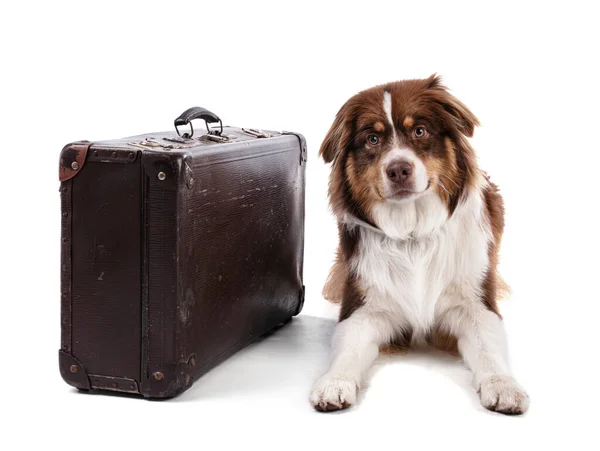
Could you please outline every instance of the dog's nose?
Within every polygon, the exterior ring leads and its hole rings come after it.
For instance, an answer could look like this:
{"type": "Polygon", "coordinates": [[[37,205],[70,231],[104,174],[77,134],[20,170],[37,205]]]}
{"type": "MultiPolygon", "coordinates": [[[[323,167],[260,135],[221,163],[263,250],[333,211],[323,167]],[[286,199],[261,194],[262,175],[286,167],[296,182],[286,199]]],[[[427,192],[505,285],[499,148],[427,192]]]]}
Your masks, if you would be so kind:
{"type": "Polygon", "coordinates": [[[396,161],[391,163],[387,166],[386,171],[387,176],[390,181],[396,184],[401,184],[412,175],[413,168],[411,164],[407,161],[402,160],[400,161],[396,161]]]}

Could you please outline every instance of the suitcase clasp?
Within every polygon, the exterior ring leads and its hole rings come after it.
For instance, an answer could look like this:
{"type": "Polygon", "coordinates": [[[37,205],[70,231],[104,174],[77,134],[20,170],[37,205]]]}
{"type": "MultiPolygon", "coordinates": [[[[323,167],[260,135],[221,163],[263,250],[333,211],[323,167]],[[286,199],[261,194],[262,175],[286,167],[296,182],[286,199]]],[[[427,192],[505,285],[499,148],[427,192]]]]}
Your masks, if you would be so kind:
{"type": "Polygon", "coordinates": [[[242,128],[242,131],[253,136],[257,138],[268,138],[274,136],[274,135],[268,132],[266,132],[262,130],[250,128],[242,128]]]}
{"type": "Polygon", "coordinates": [[[230,141],[230,137],[224,134],[217,135],[210,132],[208,134],[204,135],[199,138],[198,139],[202,141],[211,141],[221,143],[229,142],[230,141]]]}
{"type": "Polygon", "coordinates": [[[165,141],[173,143],[172,144],[160,142],[153,138],[145,138],[141,141],[137,142],[130,142],[127,144],[134,146],[146,149],[151,148],[159,148],[164,150],[168,150],[183,149],[195,147],[200,144],[192,140],[181,140],[177,138],[161,138],[165,141]]]}

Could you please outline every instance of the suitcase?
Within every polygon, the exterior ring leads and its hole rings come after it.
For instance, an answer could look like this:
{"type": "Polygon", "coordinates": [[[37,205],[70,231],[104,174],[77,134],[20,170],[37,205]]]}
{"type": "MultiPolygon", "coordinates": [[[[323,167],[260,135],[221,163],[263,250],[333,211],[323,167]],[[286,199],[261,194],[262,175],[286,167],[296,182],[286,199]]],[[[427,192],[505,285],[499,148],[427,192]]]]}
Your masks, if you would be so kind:
{"type": "Polygon", "coordinates": [[[189,109],[175,120],[175,130],[101,142],[79,141],[65,146],[60,155],[59,171],[62,210],[61,287],[61,346],[58,365],[64,381],[81,390],[97,389],[137,394],[147,398],[168,398],[180,394],[211,368],[299,313],[304,301],[303,269],[306,144],[302,134],[227,127],[212,112],[198,107],[189,109]],[[204,119],[208,132],[195,134],[191,120],[204,119]]]}

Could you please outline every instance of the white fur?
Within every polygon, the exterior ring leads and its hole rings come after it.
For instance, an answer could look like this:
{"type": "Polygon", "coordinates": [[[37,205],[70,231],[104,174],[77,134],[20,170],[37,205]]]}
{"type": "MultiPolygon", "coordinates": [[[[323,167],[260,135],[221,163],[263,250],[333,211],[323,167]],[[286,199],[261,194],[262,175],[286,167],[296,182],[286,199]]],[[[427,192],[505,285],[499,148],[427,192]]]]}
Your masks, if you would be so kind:
{"type": "Polygon", "coordinates": [[[395,126],[393,121],[392,110],[392,101],[391,94],[385,90],[384,94],[383,105],[384,111],[388,120],[392,127],[392,130],[395,130],[395,126]]]}
{"type": "Polygon", "coordinates": [[[394,334],[394,327],[384,315],[373,314],[367,307],[358,311],[345,321],[339,323],[334,334],[332,348],[333,358],[328,372],[315,383],[310,398],[312,404],[322,410],[328,410],[334,407],[341,408],[355,403],[357,390],[361,387],[363,375],[372,364],[378,355],[380,344],[390,341],[394,334]]]}
{"type": "Polygon", "coordinates": [[[517,414],[527,411],[529,404],[529,398],[526,392],[520,386],[513,377],[507,376],[491,376],[478,385],[478,391],[480,395],[482,405],[489,409],[504,413],[517,414]]]}
{"type": "Polygon", "coordinates": [[[519,413],[527,409],[528,397],[511,376],[507,362],[506,339],[501,319],[481,303],[482,280],[488,268],[488,246],[492,239],[491,229],[484,213],[481,192],[478,188],[471,191],[449,219],[446,206],[431,189],[413,201],[380,203],[373,211],[373,220],[380,230],[365,226],[359,221],[348,221],[351,227],[358,227],[360,231],[359,248],[349,268],[356,276],[365,294],[364,304],[338,325],[335,333],[332,362],[329,371],[316,383],[310,402],[321,408],[351,404],[356,398],[354,387],[360,387],[362,377],[377,356],[379,346],[388,342],[397,334],[406,329],[413,330],[413,342],[420,343],[437,327],[458,337],[458,346],[465,362],[474,374],[474,382],[485,407],[504,412],[519,413]]]}
{"type": "MultiPolygon", "coordinates": [[[[373,219],[383,234],[392,240],[406,240],[410,238],[425,238],[431,236],[434,232],[439,231],[445,226],[448,219],[448,212],[440,198],[430,189],[421,196],[401,202],[391,201],[384,202],[376,205],[372,212],[373,219]]],[[[363,233],[361,236],[368,239],[363,233]]]]}
{"type": "Polygon", "coordinates": [[[386,174],[385,170],[389,164],[395,161],[406,161],[412,165],[413,169],[413,176],[415,184],[414,191],[418,193],[425,191],[427,189],[429,181],[426,168],[424,164],[410,148],[404,147],[396,147],[389,151],[383,161],[381,175],[386,191],[385,195],[388,196],[395,190],[386,174]]]}
{"type": "Polygon", "coordinates": [[[432,328],[436,319],[456,303],[467,300],[479,307],[481,281],[487,269],[488,259],[487,251],[491,233],[482,215],[483,202],[478,193],[472,193],[448,220],[447,209],[437,195],[431,190],[413,202],[398,204],[383,203],[374,209],[373,217],[375,222],[384,232],[384,236],[362,229],[357,255],[351,263],[351,270],[358,276],[364,290],[370,294],[371,304],[391,314],[396,322],[400,319],[413,329],[415,338],[423,338],[432,328]]]}

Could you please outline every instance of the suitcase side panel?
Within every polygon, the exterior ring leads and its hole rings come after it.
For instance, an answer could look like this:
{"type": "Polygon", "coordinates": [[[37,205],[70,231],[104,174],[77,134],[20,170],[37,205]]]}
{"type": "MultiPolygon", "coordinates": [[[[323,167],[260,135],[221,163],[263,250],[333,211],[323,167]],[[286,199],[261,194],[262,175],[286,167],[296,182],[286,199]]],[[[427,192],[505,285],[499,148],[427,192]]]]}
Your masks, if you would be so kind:
{"type": "Polygon", "coordinates": [[[141,350],[140,285],[141,248],[140,229],[141,225],[140,210],[141,197],[139,164],[88,162],[79,175],[72,179],[73,184],[72,311],[73,355],[79,359],[85,367],[88,374],[139,379],[141,350]]]}
{"type": "Polygon", "coordinates": [[[239,146],[216,147],[210,152],[191,152],[185,159],[194,181],[191,187],[182,187],[182,216],[185,222],[180,231],[182,238],[180,245],[181,261],[187,263],[182,267],[181,282],[182,300],[178,312],[180,362],[194,362],[186,368],[193,381],[230,355],[289,319],[300,311],[303,294],[304,204],[305,165],[302,158],[302,141],[295,136],[281,136],[273,139],[259,140],[239,146]]]}
{"type": "Polygon", "coordinates": [[[105,156],[104,152],[92,151],[92,146],[84,164],[79,165],[77,174],[61,184],[62,207],[61,304],[61,349],[59,363],[62,375],[66,382],[79,388],[97,388],[138,393],[137,381],[141,373],[140,356],[141,352],[140,283],[141,250],[142,244],[139,231],[141,226],[141,169],[134,153],[105,156]]]}

